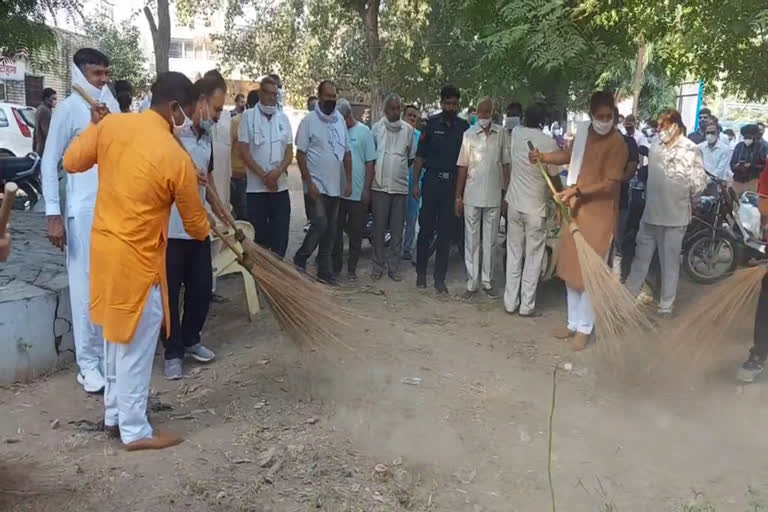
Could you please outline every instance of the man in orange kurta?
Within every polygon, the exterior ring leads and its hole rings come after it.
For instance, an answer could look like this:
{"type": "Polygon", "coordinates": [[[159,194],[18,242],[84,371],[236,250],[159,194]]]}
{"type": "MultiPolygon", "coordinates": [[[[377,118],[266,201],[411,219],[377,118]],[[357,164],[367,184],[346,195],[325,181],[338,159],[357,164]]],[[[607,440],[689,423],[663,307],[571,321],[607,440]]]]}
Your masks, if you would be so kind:
{"type": "Polygon", "coordinates": [[[151,108],[141,113],[112,114],[103,118],[103,109],[94,106],[91,125],[73,141],[63,158],[63,168],[72,173],[86,171],[98,162],[99,182],[91,239],[90,267],[90,310],[92,322],[102,328],[105,341],[105,430],[114,435],[119,434],[127,449],[162,448],[180,443],[181,439],[171,434],[154,432],[145,415],[155,347],[163,318],[169,332],[169,322],[165,258],[170,210],[175,200],[186,231],[195,238],[203,240],[209,236],[209,225],[205,211],[200,201],[196,169],[190,158],[174,138],[172,130],[183,125],[193,116],[197,101],[192,84],[183,74],[170,72],[161,74],[153,85],[151,108]]]}

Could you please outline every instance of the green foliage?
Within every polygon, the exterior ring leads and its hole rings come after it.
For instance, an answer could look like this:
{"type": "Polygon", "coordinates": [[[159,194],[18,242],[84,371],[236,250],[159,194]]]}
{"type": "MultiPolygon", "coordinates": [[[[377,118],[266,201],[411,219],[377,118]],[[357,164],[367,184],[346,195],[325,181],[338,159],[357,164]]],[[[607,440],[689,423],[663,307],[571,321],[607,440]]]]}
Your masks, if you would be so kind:
{"type": "Polygon", "coordinates": [[[137,96],[148,90],[153,78],[148,71],[149,67],[147,57],[144,53],[140,44],[140,32],[132,20],[126,20],[119,26],[100,20],[95,21],[89,20],[84,27],[85,32],[94,36],[98,46],[110,59],[112,80],[128,80],[132,85],[137,96]]]}
{"type": "Polygon", "coordinates": [[[56,44],[55,33],[49,28],[44,25],[46,13],[52,14],[62,11],[73,17],[81,15],[82,4],[81,0],[0,0],[0,58],[13,58],[18,55],[33,56],[41,50],[54,48],[56,44]]]}

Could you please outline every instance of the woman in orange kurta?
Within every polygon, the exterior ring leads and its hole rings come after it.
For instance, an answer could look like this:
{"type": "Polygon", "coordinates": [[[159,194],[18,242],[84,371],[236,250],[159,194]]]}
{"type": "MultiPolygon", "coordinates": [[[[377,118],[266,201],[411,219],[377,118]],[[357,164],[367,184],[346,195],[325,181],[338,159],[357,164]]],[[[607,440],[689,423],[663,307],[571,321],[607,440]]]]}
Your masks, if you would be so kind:
{"type": "Polygon", "coordinates": [[[173,137],[172,130],[194,114],[198,99],[191,83],[182,73],[161,73],[152,87],[152,106],[142,113],[111,114],[103,118],[103,110],[94,106],[91,125],[74,140],[63,157],[63,167],[69,172],[83,172],[97,163],[99,181],[91,239],[90,270],[90,309],[92,322],[102,328],[106,342],[105,428],[111,434],[119,434],[127,449],[163,448],[181,442],[178,437],[153,431],[146,418],[146,409],[154,352],[163,317],[169,331],[165,255],[171,206],[175,201],[187,232],[196,239],[205,239],[209,233],[207,217],[199,198],[196,168],[187,154],[173,137]]]}
{"type": "MultiPolygon", "coordinates": [[[[628,155],[626,143],[615,127],[613,94],[598,91],[592,97],[590,104],[591,122],[589,126],[583,158],[575,185],[570,186],[558,194],[558,199],[571,207],[574,219],[586,241],[599,254],[607,258],[616,227],[620,186],[628,155]]],[[[555,337],[562,339],[573,339],[572,345],[575,350],[583,350],[594,327],[594,313],[590,299],[585,291],[573,236],[568,229],[563,229],[557,269],[558,275],[566,282],[568,295],[568,327],[555,332],[555,337]]],[[[567,150],[544,154],[535,153],[532,158],[540,158],[543,163],[559,165],[571,162],[571,147],[567,150]]]]}

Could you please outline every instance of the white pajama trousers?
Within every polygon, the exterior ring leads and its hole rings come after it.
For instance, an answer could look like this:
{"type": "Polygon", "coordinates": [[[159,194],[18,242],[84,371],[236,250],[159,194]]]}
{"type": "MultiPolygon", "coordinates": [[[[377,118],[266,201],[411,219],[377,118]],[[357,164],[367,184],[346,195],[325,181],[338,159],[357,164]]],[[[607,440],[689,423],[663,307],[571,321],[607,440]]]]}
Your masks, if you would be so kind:
{"type": "Polygon", "coordinates": [[[506,281],[504,296],[504,304],[506,312],[513,313],[519,306],[520,314],[529,314],[534,312],[537,287],[541,271],[541,267],[545,251],[546,233],[545,224],[546,218],[532,215],[509,208],[507,216],[507,248],[506,281]]]}
{"type": "Polygon", "coordinates": [[[104,344],[101,329],[91,323],[89,307],[90,242],[93,219],[93,211],[85,210],[77,212],[74,217],[67,218],[66,227],[67,246],[66,250],[69,290],[72,318],[72,329],[74,340],[76,361],[81,372],[90,369],[97,369],[104,374],[103,363],[104,344]]]}
{"type": "Polygon", "coordinates": [[[104,398],[105,406],[105,425],[112,426],[119,425],[121,439],[124,444],[151,437],[153,432],[147,418],[146,413],[153,362],[157,342],[163,319],[162,293],[159,286],[153,286],[144,305],[141,317],[133,337],[128,344],[105,341],[105,365],[106,369],[104,398]]]}
{"type": "Polygon", "coordinates": [[[464,209],[465,229],[465,262],[467,274],[467,290],[471,292],[478,291],[481,280],[483,289],[492,289],[494,254],[500,221],[500,207],[478,207],[465,205],[464,209]],[[482,230],[482,267],[480,257],[481,243],[481,228],[482,230]]]}
{"type": "Polygon", "coordinates": [[[592,333],[594,327],[595,315],[591,300],[586,291],[581,292],[566,285],[567,291],[568,330],[581,333],[588,335],[592,333]]]}

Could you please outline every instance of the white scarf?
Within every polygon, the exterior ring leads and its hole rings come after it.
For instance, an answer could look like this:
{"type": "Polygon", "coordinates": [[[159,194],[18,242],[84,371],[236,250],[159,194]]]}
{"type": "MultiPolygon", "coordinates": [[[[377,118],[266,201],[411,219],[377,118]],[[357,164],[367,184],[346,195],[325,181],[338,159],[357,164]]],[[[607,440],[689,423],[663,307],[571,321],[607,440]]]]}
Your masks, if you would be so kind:
{"type": "Polygon", "coordinates": [[[583,162],[588,134],[591,123],[589,120],[576,123],[575,133],[571,153],[571,159],[568,168],[568,173],[566,182],[567,186],[572,186],[577,184],[578,179],[583,162]]]}
{"type": "Polygon", "coordinates": [[[121,113],[120,108],[118,103],[108,86],[104,85],[100,90],[89,82],[77,66],[73,62],[71,65],[71,81],[72,85],[77,85],[84,89],[87,94],[93,99],[106,105],[110,112],[115,113],[121,113]]]}
{"type": "Polygon", "coordinates": [[[342,161],[346,152],[346,144],[345,142],[346,126],[342,118],[335,109],[331,114],[325,114],[318,106],[314,111],[320,120],[328,124],[329,138],[329,144],[333,152],[338,159],[342,161]]]}
{"type": "Polygon", "coordinates": [[[389,131],[396,132],[400,131],[402,127],[401,121],[399,119],[395,121],[390,121],[385,117],[381,119],[383,120],[384,125],[389,131]]]}

